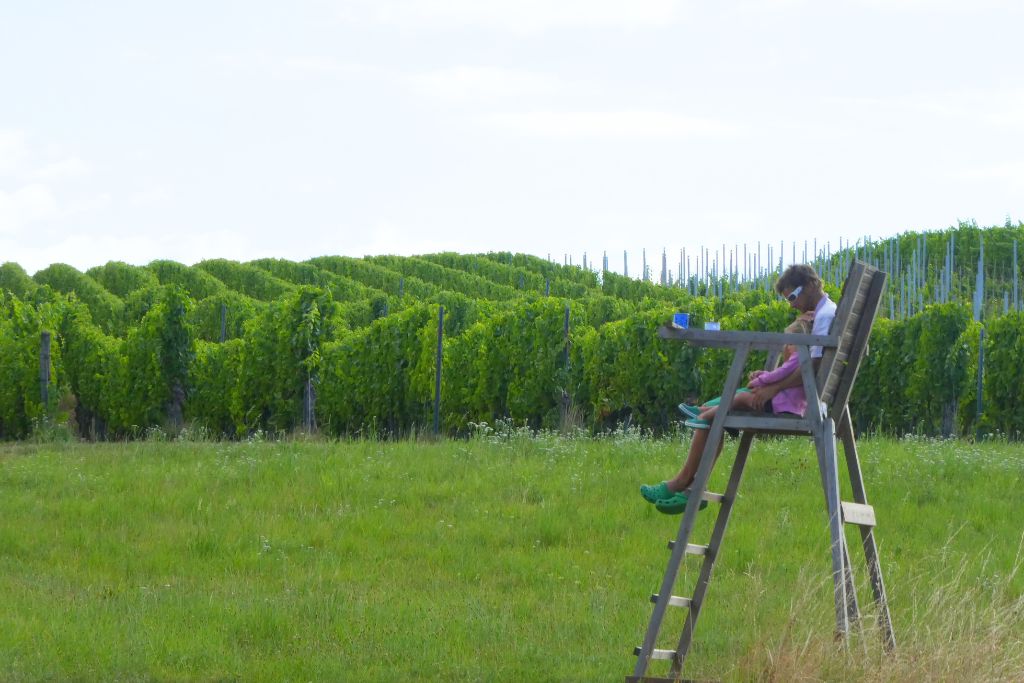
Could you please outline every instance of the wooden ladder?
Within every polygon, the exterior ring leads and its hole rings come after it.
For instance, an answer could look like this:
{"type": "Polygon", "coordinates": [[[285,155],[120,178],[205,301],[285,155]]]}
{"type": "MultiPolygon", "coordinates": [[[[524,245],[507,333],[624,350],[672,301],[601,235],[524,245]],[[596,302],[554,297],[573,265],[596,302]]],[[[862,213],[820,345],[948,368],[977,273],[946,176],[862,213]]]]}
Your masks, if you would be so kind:
{"type": "MultiPolygon", "coordinates": [[[[755,431],[741,431],[739,447],[724,495],[705,490],[723,430],[712,429],[691,490],[690,499],[721,504],[710,539],[706,546],[689,543],[701,506],[688,505],[683,515],[675,540],[669,542],[671,553],[659,592],[651,596],[654,607],[642,645],[635,648],[634,653],[638,658],[633,675],[626,678],[627,682],[656,682],[681,681],[682,672],[736,499],[755,431]],[[665,615],[669,607],[687,609],[684,626],[675,649],[658,649],[656,645],[665,615]],[[692,598],[673,595],[679,569],[686,555],[702,557],[702,563],[692,598]],[[669,678],[649,677],[647,671],[651,660],[671,660],[669,678]]],[[[859,526],[873,595],[878,611],[879,624],[886,650],[896,646],[874,536],[875,514],[867,500],[849,414],[844,410],[840,423],[839,437],[842,442],[854,501],[840,501],[837,464],[836,431],[831,419],[823,417],[821,437],[815,439],[830,528],[836,608],[836,635],[845,638],[860,616],[843,523],[859,526]]]]}

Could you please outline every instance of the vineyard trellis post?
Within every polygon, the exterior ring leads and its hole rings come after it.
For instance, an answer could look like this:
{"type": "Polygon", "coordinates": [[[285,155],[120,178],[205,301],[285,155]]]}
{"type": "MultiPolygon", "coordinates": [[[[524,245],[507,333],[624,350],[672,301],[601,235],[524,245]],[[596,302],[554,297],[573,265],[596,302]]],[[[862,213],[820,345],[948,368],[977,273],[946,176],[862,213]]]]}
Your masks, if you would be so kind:
{"type": "Polygon", "coordinates": [[[433,429],[435,436],[439,434],[440,428],[440,412],[442,369],[444,309],[443,305],[439,307],[437,342],[436,359],[435,382],[434,408],[433,417],[433,429]]]}
{"type": "Polygon", "coordinates": [[[984,366],[985,327],[981,327],[979,334],[978,367],[977,381],[976,414],[976,432],[975,436],[976,440],[980,440],[982,433],[981,421],[983,410],[983,388],[984,366]]]}
{"type": "Polygon", "coordinates": [[[40,379],[41,401],[44,407],[44,411],[47,411],[49,406],[48,395],[48,390],[50,379],[51,334],[48,330],[41,333],[40,348],[40,379]]]}
{"type": "Polygon", "coordinates": [[[303,423],[304,428],[307,433],[313,433],[315,424],[315,397],[312,377],[307,374],[304,389],[303,423]]]}
{"type": "Polygon", "coordinates": [[[564,367],[568,368],[570,360],[569,339],[570,311],[570,306],[568,303],[565,305],[564,316],[564,367]]]}
{"type": "Polygon", "coordinates": [[[1018,264],[1017,240],[1013,240],[1013,270],[1012,279],[1013,301],[1013,310],[1016,312],[1021,310],[1018,295],[1018,281],[1019,277],[1018,264]]]}

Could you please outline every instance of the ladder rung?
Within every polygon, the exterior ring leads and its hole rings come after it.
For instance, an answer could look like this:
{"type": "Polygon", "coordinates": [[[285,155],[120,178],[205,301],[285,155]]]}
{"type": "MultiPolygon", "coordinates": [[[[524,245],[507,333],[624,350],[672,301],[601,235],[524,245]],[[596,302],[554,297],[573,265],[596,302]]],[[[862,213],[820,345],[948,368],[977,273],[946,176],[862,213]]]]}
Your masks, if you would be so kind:
{"type": "Polygon", "coordinates": [[[724,494],[716,493],[705,491],[702,497],[704,501],[720,503],[724,501],[724,494]]]}
{"type": "MultiPolygon", "coordinates": [[[[676,653],[674,650],[654,649],[651,653],[650,658],[653,659],[666,660],[673,659],[676,653]]],[[[642,647],[635,647],[634,652],[634,656],[639,656],[642,651],[642,647]]]]}
{"type": "MultiPolygon", "coordinates": [[[[693,544],[687,544],[685,552],[690,555],[703,556],[707,554],[708,546],[693,544]]],[[[668,543],[668,549],[673,550],[676,542],[671,539],[668,543]]]]}
{"type": "Polygon", "coordinates": [[[845,523],[853,524],[863,526],[875,526],[875,514],[872,506],[865,504],[861,504],[849,502],[841,502],[842,518],[845,523]]]}
{"type": "MultiPolygon", "coordinates": [[[[692,600],[689,598],[678,596],[670,596],[668,604],[671,606],[680,607],[690,607],[692,600]]],[[[651,602],[656,603],[659,597],[659,594],[651,594],[651,602]]]]}

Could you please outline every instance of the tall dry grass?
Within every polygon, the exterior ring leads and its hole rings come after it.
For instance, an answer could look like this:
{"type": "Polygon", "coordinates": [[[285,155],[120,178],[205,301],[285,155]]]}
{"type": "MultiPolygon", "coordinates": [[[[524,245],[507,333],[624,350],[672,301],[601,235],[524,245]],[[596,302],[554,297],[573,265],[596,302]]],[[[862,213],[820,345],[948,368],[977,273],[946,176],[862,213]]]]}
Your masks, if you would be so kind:
{"type": "MultiPolygon", "coordinates": [[[[1024,595],[1016,595],[1011,583],[1024,564],[1024,537],[1009,574],[987,573],[990,557],[986,552],[979,558],[951,559],[948,545],[922,565],[910,585],[900,587],[894,596],[890,590],[889,601],[897,603],[898,618],[894,617],[897,646],[891,653],[884,650],[876,612],[869,608],[846,644],[808,625],[802,616],[812,608],[809,602],[822,594],[823,585],[804,574],[784,630],[756,644],[728,675],[728,679],[771,682],[830,681],[853,681],[876,683],[931,681],[1024,682],[1024,595]],[[967,576],[987,577],[972,582],[967,576]]],[[[872,605],[867,587],[858,588],[862,607],[872,605]]]]}

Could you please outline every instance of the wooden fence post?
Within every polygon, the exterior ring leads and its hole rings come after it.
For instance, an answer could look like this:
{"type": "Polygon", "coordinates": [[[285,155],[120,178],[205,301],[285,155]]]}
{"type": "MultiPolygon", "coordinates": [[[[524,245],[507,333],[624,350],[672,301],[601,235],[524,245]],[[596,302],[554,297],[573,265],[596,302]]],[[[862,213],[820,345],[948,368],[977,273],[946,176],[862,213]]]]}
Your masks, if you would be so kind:
{"type": "Polygon", "coordinates": [[[439,434],[440,426],[440,412],[442,369],[444,309],[443,304],[439,309],[437,341],[435,382],[434,413],[434,421],[433,426],[435,436],[439,434]]]}
{"type": "Polygon", "coordinates": [[[44,331],[41,333],[40,356],[40,378],[41,400],[44,407],[44,412],[48,407],[48,387],[50,380],[50,364],[51,336],[49,331],[44,331]]]}

